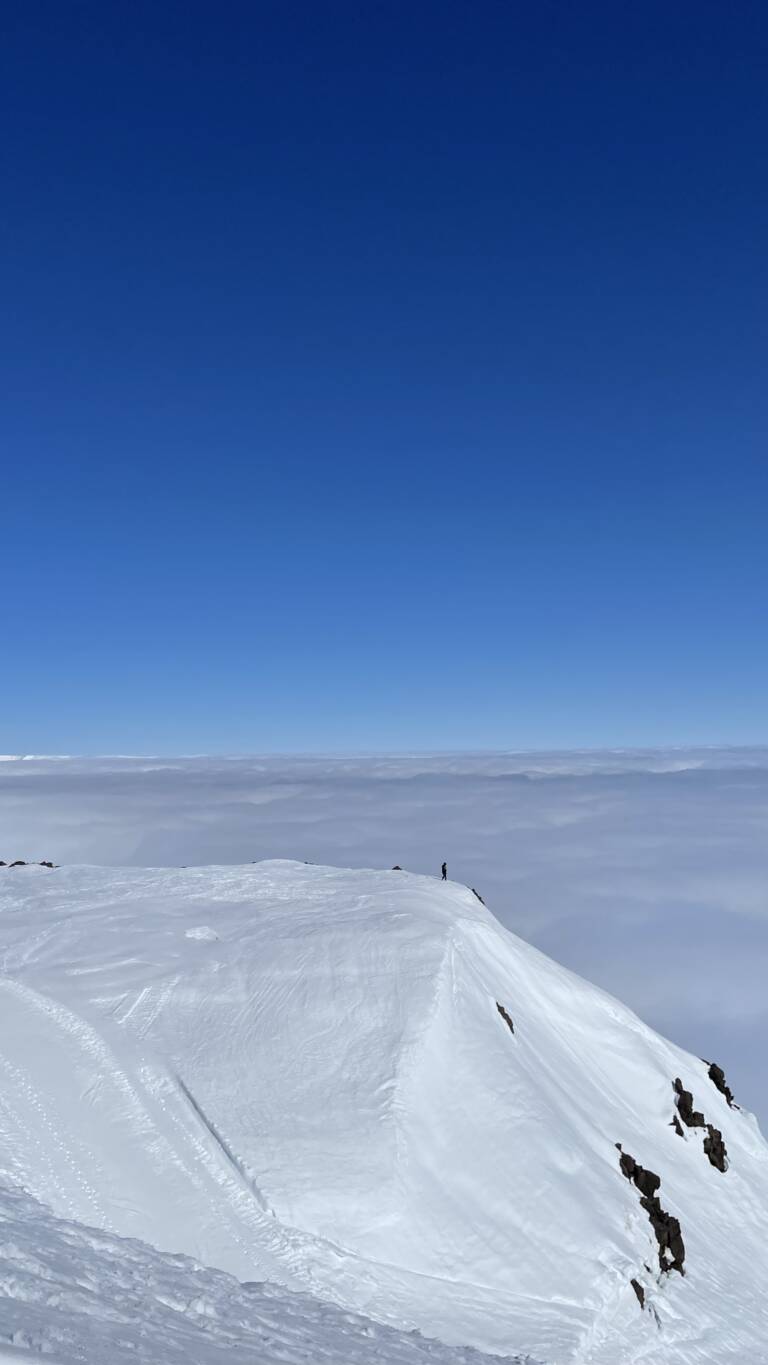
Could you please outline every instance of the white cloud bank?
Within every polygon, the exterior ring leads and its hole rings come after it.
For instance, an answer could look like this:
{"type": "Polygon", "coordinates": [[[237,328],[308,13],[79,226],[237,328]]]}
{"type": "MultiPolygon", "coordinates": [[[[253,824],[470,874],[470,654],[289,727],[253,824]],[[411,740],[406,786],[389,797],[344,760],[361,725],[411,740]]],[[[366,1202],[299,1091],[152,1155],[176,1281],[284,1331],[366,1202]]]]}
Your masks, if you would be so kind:
{"type": "Polygon", "coordinates": [[[164,865],[247,861],[276,856],[353,866],[401,866],[434,874],[445,857],[451,877],[476,887],[501,920],[551,955],[621,997],[655,1027],[694,1052],[724,1064],[737,1097],[768,1121],[768,749],[672,750],[641,752],[403,756],[140,759],[7,758],[0,768],[0,858],[108,864],[164,865]]]}

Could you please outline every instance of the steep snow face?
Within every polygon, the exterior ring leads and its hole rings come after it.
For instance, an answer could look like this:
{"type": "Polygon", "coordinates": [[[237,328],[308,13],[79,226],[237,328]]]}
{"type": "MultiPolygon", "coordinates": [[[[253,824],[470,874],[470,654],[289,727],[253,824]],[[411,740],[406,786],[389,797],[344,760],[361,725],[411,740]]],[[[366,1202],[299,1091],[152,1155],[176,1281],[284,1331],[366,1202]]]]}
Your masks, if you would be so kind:
{"type": "Polygon", "coordinates": [[[665,1365],[768,1361],[768,1318],[763,1292],[768,1256],[768,1151],[751,1116],[731,1106],[702,1063],[653,1033],[625,1008],[504,930],[468,889],[398,872],[346,871],[273,861],[246,868],[178,869],[0,868],[0,1068],[0,1159],[6,1175],[62,1215],[206,1261],[247,1280],[267,1278],[400,1326],[496,1352],[524,1351],[552,1365],[622,1365],[664,1359],[665,1365]]]}

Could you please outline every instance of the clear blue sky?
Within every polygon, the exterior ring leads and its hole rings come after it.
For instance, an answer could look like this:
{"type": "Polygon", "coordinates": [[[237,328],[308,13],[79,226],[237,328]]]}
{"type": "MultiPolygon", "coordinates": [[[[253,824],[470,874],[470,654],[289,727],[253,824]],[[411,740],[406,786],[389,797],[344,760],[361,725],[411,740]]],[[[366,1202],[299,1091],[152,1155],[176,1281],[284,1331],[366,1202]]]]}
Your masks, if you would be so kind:
{"type": "Polygon", "coordinates": [[[2,447],[0,751],[135,752],[565,746],[767,740],[768,396],[768,14],[763,3],[373,3],[34,2],[7,7],[2,23],[2,447]]]}

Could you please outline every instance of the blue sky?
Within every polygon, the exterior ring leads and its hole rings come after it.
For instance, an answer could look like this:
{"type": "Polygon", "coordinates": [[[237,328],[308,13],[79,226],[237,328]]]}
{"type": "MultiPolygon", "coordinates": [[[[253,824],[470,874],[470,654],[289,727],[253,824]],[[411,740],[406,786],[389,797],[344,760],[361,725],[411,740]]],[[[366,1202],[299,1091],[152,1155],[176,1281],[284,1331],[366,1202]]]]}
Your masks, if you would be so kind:
{"type": "Polygon", "coordinates": [[[361,4],[31,3],[5,18],[1,57],[4,111],[0,437],[5,472],[0,567],[5,588],[0,751],[107,752],[538,747],[768,740],[766,375],[768,20],[761,5],[361,4]]]}

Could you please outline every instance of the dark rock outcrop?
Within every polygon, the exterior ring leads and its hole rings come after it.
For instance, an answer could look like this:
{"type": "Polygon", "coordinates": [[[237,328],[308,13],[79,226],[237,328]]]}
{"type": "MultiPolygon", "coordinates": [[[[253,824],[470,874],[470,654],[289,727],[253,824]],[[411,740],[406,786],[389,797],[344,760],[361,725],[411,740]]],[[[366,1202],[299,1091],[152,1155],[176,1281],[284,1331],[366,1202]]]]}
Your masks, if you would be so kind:
{"type": "Polygon", "coordinates": [[[726,1099],[728,1104],[731,1108],[735,1107],[733,1094],[730,1088],[727,1084],[725,1074],[722,1068],[714,1063],[706,1063],[708,1066],[708,1076],[717,1089],[726,1099]]]}
{"type": "MultiPolygon", "coordinates": [[[[693,1098],[691,1093],[683,1088],[681,1080],[677,1078],[674,1083],[678,1113],[687,1127],[699,1127],[707,1129],[703,1147],[710,1163],[724,1173],[728,1168],[727,1152],[721,1131],[706,1121],[703,1114],[693,1109],[693,1098]]],[[[714,1067],[725,1085],[725,1079],[721,1069],[714,1067]]],[[[726,1085],[727,1096],[731,1094],[726,1085]]],[[[732,1104],[732,1095],[728,1102],[732,1104]]]]}
{"type": "Polygon", "coordinates": [[[486,905],[482,897],[478,891],[473,887],[471,889],[476,898],[480,901],[481,904],[486,905]]]}
{"type": "Polygon", "coordinates": [[[660,1177],[656,1174],[639,1166],[635,1172],[634,1183],[645,1198],[653,1198],[660,1187],[661,1183],[660,1177]]]}
{"type": "Polygon", "coordinates": [[[659,1176],[639,1165],[631,1155],[622,1151],[621,1144],[616,1144],[620,1154],[620,1166],[625,1177],[633,1182],[643,1196],[653,1197],[660,1186],[661,1180],[659,1176]]]}
{"type": "Polygon", "coordinates": [[[682,1082],[679,1077],[674,1080],[674,1089],[677,1096],[676,1104],[681,1120],[689,1127],[705,1127],[705,1121],[703,1113],[693,1110],[693,1097],[691,1092],[684,1089],[682,1082]]]}
{"type": "Polygon", "coordinates": [[[55,865],[54,865],[52,861],[42,860],[39,865],[46,868],[53,869],[55,865]]]}
{"type": "Polygon", "coordinates": [[[684,1137],[684,1132],[677,1114],[674,1114],[670,1126],[673,1126],[677,1135],[684,1137]]]}
{"type": "Polygon", "coordinates": [[[394,865],[392,869],[390,870],[402,870],[402,867],[399,865],[394,865]]]}
{"type": "Polygon", "coordinates": [[[633,1277],[630,1281],[632,1287],[637,1297],[642,1310],[645,1304],[645,1292],[641,1284],[633,1277]]]}
{"type": "Polygon", "coordinates": [[[515,1031],[513,1021],[503,1005],[496,1001],[496,1005],[498,1012],[509,1028],[513,1035],[515,1031]]]}
{"type": "Polygon", "coordinates": [[[721,1131],[715,1128],[711,1124],[707,1124],[707,1135],[703,1142],[704,1151],[712,1165],[721,1172],[725,1172],[728,1168],[727,1151],[723,1140],[721,1131]]]}
{"type": "Polygon", "coordinates": [[[620,1167],[625,1177],[631,1181],[634,1179],[634,1175],[637,1168],[637,1164],[631,1155],[622,1151],[621,1144],[615,1144],[620,1153],[620,1167]]]}
{"type": "Polygon", "coordinates": [[[22,860],[17,860],[9,864],[9,868],[10,867],[28,866],[26,862],[22,860]]]}
{"type": "Polygon", "coordinates": [[[663,1209],[658,1198],[643,1197],[640,1202],[648,1214],[659,1248],[659,1264],[662,1271],[676,1270],[683,1275],[684,1269],[685,1249],[679,1220],[663,1209]]]}
{"type": "Polygon", "coordinates": [[[664,1210],[656,1193],[661,1183],[660,1177],[642,1167],[630,1154],[623,1152],[621,1144],[616,1143],[620,1156],[620,1166],[623,1173],[641,1193],[640,1205],[648,1215],[658,1246],[659,1264],[662,1271],[676,1270],[684,1275],[685,1250],[679,1220],[664,1210]]]}

